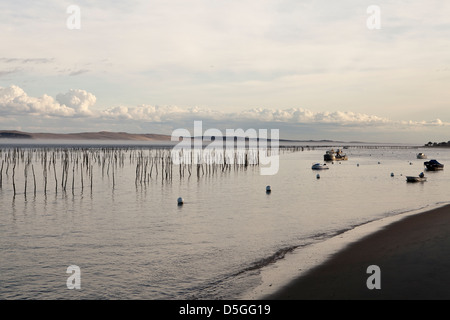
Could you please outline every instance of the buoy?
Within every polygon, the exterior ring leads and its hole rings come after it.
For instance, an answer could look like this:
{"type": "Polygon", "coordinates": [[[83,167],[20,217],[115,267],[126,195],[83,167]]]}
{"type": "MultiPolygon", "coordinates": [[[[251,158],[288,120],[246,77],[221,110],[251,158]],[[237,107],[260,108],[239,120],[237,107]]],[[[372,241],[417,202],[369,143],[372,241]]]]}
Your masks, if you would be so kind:
{"type": "Polygon", "coordinates": [[[318,173],[316,176],[317,179],[320,179],[320,175],[318,173]]]}
{"type": "Polygon", "coordinates": [[[391,177],[394,177],[394,173],[391,173],[391,177]]]}
{"type": "Polygon", "coordinates": [[[271,187],[270,186],[266,186],[266,193],[271,193],[271,187]]]}
{"type": "Polygon", "coordinates": [[[184,202],[182,197],[179,197],[177,200],[178,205],[183,205],[184,202]]]}

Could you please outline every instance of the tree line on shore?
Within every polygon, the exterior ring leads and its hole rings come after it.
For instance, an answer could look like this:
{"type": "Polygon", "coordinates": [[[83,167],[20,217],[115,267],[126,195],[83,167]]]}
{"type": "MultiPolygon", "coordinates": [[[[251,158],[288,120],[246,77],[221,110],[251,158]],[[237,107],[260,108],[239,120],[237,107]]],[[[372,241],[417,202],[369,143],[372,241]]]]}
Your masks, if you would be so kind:
{"type": "Polygon", "coordinates": [[[450,141],[444,142],[431,142],[431,141],[427,143],[424,145],[427,147],[450,147],[450,141]]]}

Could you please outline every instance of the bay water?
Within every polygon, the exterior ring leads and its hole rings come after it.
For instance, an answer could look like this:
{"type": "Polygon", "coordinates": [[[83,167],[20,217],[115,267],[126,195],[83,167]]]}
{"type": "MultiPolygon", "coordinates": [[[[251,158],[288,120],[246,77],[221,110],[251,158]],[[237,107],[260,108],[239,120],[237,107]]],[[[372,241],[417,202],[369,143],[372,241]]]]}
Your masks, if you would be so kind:
{"type": "MultiPolygon", "coordinates": [[[[235,299],[260,284],[262,268],[278,263],[291,253],[336,236],[359,225],[386,217],[450,202],[450,177],[446,170],[435,172],[424,171],[423,160],[415,158],[418,152],[425,152],[429,159],[435,159],[445,164],[450,163],[450,148],[422,148],[362,145],[350,145],[345,151],[350,159],[327,164],[328,170],[316,171],[311,169],[312,163],[323,162],[323,155],[330,146],[319,145],[313,148],[305,148],[281,153],[279,169],[276,175],[261,175],[259,166],[205,173],[180,176],[177,167],[173,167],[172,178],[168,180],[160,173],[142,182],[136,180],[136,165],[128,161],[130,152],[123,148],[124,164],[107,170],[96,163],[92,168],[92,190],[87,177],[82,188],[78,173],[82,167],[69,168],[68,188],[56,190],[53,177],[49,171],[47,191],[43,192],[42,159],[38,157],[40,148],[16,147],[32,154],[32,169],[28,166],[27,189],[25,194],[24,164],[16,166],[14,181],[17,193],[14,197],[12,168],[3,167],[0,197],[0,299],[235,299]],[[67,286],[67,268],[74,265],[80,268],[81,289],[70,290],[67,286]],[[423,183],[406,183],[406,175],[417,175],[423,171],[429,179],[423,183]],[[179,197],[185,199],[182,207],[176,203],[179,197]],[[272,193],[266,193],[266,186],[271,186],[272,193]]],[[[1,161],[6,159],[7,146],[3,146],[1,161]]],[[[147,150],[159,147],[150,145],[147,150]]]]}

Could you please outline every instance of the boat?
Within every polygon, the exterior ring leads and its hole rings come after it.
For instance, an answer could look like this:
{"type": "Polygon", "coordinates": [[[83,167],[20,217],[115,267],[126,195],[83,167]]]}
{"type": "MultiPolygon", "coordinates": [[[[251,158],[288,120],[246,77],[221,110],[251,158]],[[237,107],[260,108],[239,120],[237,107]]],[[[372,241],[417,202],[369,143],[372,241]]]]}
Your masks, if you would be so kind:
{"type": "Polygon", "coordinates": [[[330,150],[326,151],[326,152],[324,156],[324,161],[335,161],[335,154],[334,150],[330,150]]]}
{"type": "Polygon", "coordinates": [[[424,162],[424,164],[426,168],[428,171],[432,171],[443,170],[444,166],[444,165],[438,162],[438,161],[434,159],[429,161],[424,162]]]}
{"type": "Polygon", "coordinates": [[[342,153],[342,150],[338,149],[339,150],[335,151],[332,149],[327,151],[326,152],[324,156],[324,161],[335,161],[348,160],[348,158],[346,154],[342,153]]]}
{"type": "Polygon", "coordinates": [[[423,182],[427,181],[427,179],[424,175],[422,171],[422,173],[418,175],[420,176],[406,176],[407,182],[423,182]]]}
{"type": "Polygon", "coordinates": [[[344,160],[348,160],[348,158],[346,154],[342,153],[342,150],[338,149],[336,152],[335,159],[337,161],[344,160]]]}
{"type": "Polygon", "coordinates": [[[317,163],[316,163],[312,165],[312,169],[315,170],[325,170],[330,168],[325,164],[317,163]]]}
{"type": "Polygon", "coordinates": [[[427,156],[423,153],[418,153],[417,155],[417,159],[427,159],[427,156]]]}
{"type": "Polygon", "coordinates": [[[427,178],[426,177],[412,176],[407,176],[406,178],[408,183],[409,182],[423,182],[427,181],[427,178]]]}

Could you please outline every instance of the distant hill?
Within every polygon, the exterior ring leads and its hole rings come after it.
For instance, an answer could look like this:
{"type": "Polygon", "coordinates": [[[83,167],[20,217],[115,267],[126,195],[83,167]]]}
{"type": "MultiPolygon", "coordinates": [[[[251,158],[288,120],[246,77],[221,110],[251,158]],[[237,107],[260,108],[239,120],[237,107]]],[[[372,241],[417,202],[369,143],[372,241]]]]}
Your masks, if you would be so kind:
{"type": "Polygon", "coordinates": [[[0,139],[22,139],[45,140],[109,140],[146,141],[170,141],[171,137],[170,135],[154,134],[133,134],[122,132],[108,132],[104,131],[98,132],[69,133],[65,134],[47,133],[31,133],[12,130],[0,130],[0,139]]]}

